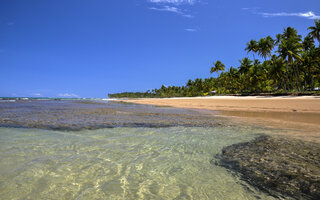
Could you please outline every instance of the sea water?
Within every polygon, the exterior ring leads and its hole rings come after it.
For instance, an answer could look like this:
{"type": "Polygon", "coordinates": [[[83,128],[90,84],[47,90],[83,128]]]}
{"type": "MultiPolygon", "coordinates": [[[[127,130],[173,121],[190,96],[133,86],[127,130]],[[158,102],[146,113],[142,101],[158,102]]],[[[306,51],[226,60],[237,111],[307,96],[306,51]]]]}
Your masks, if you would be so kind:
{"type": "Polygon", "coordinates": [[[86,101],[31,101],[4,102],[0,103],[0,199],[87,199],[91,200],[98,199],[196,199],[273,199],[273,197],[254,188],[241,180],[238,174],[216,165],[216,155],[221,153],[222,148],[236,143],[249,141],[258,136],[272,130],[241,124],[235,124],[226,119],[220,119],[207,113],[170,108],[161,108],[149,106],[86,101]]]}
{"type": "Polygon", "coordinates": [[[219,154],[224,146],[251,140],[264,130],[246,126],[232,127],[205,127],[133,128],[113,128],[93,130],[69,131],[60,131],[25,128],[0,128],[0,199],[273,199],[273,198],[249,186],[236,175],[214,164],[214,155],[219,154]]]}

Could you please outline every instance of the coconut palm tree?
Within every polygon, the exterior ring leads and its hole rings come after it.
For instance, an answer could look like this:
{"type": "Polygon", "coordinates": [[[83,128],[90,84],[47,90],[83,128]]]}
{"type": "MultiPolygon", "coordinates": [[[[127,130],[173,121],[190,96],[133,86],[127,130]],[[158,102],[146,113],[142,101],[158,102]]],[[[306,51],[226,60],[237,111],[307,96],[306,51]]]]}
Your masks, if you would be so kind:
{"type": "MultiPolygon", "coordinates": [[[[307,50],[302,52],[302,58],[301,67],[303,71],[304,75],[304,88],[307,89],[309,89],[308,88],[312,90],[314,87],[314,77],[318,74],[320,74],[320,53],[319,48],[312,47],[307,50]]],[[[304,48],[306,48],[305,46],[304,44],[304,48]]],[[[315,45],[310,45],[313,46],[315,45]]]]}
{"type": "MultiPolygon", "coordinates": [[[[213,66],[214,65],[212,68],[211,66],[210,73],[215,73],[215,71],[218,75],[219,71],[224,71],[225,69],[225,65],[219,60],[215,62],[213,62],[213,66]]],[[[220,86],[220,80],[219,75],[217,79],[218,81],[218,89],[220,86]]],[[[221,77],[221,74],[220,75],[221,77]]]]}
{"type": "Polygon", "coordinates": [[[302,36],[300,35],[298,35],[297,30],[291,27],[286,27],[288,28],[285,28],[283,33],[281,37],[282,40],[287,40],[291,38],[292,40],[293,38],[299,41],[301,40],[302,36]]]}
{"type": "Polygon", "coordinates": [[[257,41],[253,40],[249,40],[251,41],[246,44],[247,45],[245,49],[247,52],[248,53],[253,52],[253,57],[255,61],[255,57],[254,55],[258,50],[258,45],[257,41]]]}
{"type": "Polygon", "coordinates": [[[235,90],[236,86],[237,88],[239,76],[238,71],[238,69],[231,66],[228,71],[228,77],[229,77],[228,79],[230,82],[229,86],[230,84],[231,86],[231,90],[234,94],[235,90]]]}
{"type": "Polygon", "coordinates": [[[282,39],[282,34],[276,34],[276,38],[275,43],[276,45],[280,43],[282,39]]]}
{"type": "Polygon", "coordinates": [[[257,51],[261,57],[263,57],[266,61],[266,58],[271,56],[271,53],[274,47],[275,42],[273,38],[270,36],[265,37],[267,38],[261,38],[258,42],[257,51]]]}
{"type": "Polygon", "coordinates": [[[241,74],[242,80],[242,84],[244,89],[248,89],[248,73],[250,69],[252,66],[252,61],[247,57],[246,57],[241,60],[238,61],[240,62],[239,73],[241,74]]]}
{"type": "Polygon", "coordinates": [[[239,60],[240,64],[239,73],[242,74],[246,74],[248,72],[252,65],[252,61],[247,57],[246,57],[241,60],[239,60]]]}
{"type": "Polygon", "coordinates": [[[314,41],[311,35],[309,35],[305,37],[303,43],[302,42],[303,46],[304,51],[308,51],[315,48],[314,41]]]}
{"type": "Polygon", "coordinates": [[[218,60],[219,61],[213,62],[213,65],[215,66],[211,67],[210,73],[216,73],[214,72],[218,73],[220,71],[224,71],[225,70],[225,66],[222,62],[218,60]]]}
{"type": "Polygon", "coordinates": [[[307,29],[311,31],[309,34],[312,38],[318,40],[320,46],[320,19],[316,19],[318,20],[315,20],[315,26],[312,26],[307,29]]]}
{"type": "MultiPolygon", "coordinates": [[[[299,72],[297,67],[295,64],[302,61],[301,54],[302,48],[303,50],[303,46],[300,42],[301,40],[299,35],[297,35],[295,30],[289,27],[288,27],[283,34],[284,38],[279,45],[278,48],[279,57],[283,60],[287,61],[288,65],[291,66],[294,76],[295,74],[296,84],[298,89],[300,92],[300,88],[298,84],[298,81],[301,83],[299,76],[299,72]]],[[[289,69],[286,70],[289,71],[289,69]]]]}
{"type": "Polygon", "coordinates": [[[283,78],[286,77],[287,78],[287,82],[289,82],[288,76],[286,73],[285,67],[281,59],[275,55],[273,55],[270,61],[270,67],[268,72],[269,76],[269,77],[274,83],[276,87],[274,88],[279,89],[281,86],[283,90],[287,90],[286,83],[285,79],[283,78]]]}

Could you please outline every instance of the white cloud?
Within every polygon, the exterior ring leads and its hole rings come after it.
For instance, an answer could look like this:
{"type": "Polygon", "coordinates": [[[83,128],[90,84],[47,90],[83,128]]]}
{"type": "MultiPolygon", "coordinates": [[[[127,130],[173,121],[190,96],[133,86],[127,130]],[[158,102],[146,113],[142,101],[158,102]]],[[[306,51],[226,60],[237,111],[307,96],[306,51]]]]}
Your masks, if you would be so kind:
{"type": "Polygon", "coordinates": [[[185,31],[192,32],[197,32],[199,30],[195,29],[189,28],[187,29],[185,29],[185,31]]]}
{"type": "Polygon", "coordinates": [[[60,97],[71,98],[78,98],[81,96],[71,93],[62,93],[57,95],[60,97]]]}
{"type": "Polygon", "coordinates": [[[172,4],[193,4],[198,0],[149,0],[149,2],[154,3],[161,3],[165,4],[165,3],[169,4],[167,3],[172,4]]]}
{"type": "Polygon", "coordinates": [[[172,12],[180,15],[187,18],[193,18],[193,16],[189,14],[186,13],[186,10],[182,10],[182,9],[178,7],[182,5],[182,4],[186,4],[191,5],[200,0],[148,0],[149,2],[155,4],[153,5],[158,5],[155,7],[150,7],[148,8],[152,10],[161,11],[172,12]]]}
{"type": "Polygon", "coordinates": [[[163,6],[162,8],[150,7],[149,9],[160,11],[165,11],[172,12],[180,14],[184,14],[183,13],[179,8],[175,7],[167,6],[163,6]]]}
{"type": "Polygon", "coordinates": [[[258,13],[261,15],[265,17],[300,17],[310,19],[320,19],[320,16],[317,16],[314,12],[310,11],[309,12],[301,13],[289,13],[285,12],[273,13],[258,13]]]}
{"type": "Polygon", "coordinates": [[[245,7],[241,9],[244,10],[252,12],[250,13],[261,15],[264,17],[299,17],[309,19],[320,19],[320,16],[315,14],[315,13],[311,11],[305,12],[295,12],[297,13],[291,12],[279,12],[275,13],[263,12],[258,12],[259,8],[257,7],[251,8],[245,7]]]}
{"type": "Polygon", "coordinates": [[[242,10],[246,10],[255,12],[255,11],[259,9],[259,7],[243,7],[242,10]]]}
{"type": "Polygon", "coordinates": [[[185,14],[180,8],[172,6],[168,6],[166,5],[160,8],[155,7],[151,7],[148,9],[159,11],[163,11],[176,13],[184,17],[191,18],[193,18],[193,16],[188,14],[185,14]]]}

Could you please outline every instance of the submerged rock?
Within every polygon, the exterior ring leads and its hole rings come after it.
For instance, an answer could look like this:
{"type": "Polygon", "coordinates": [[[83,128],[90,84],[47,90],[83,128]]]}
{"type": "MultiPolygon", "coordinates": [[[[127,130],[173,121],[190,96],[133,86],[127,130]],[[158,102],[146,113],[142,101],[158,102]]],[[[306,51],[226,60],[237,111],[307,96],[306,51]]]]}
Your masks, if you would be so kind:
{"type": "Polygon", "coordinates": [[[278,196],[280,194],[290,196],[295,199],[320,199],[320,144],[281,137],[261,136],[250,142],[237,144],[226,147],[222,150],[222,154],[217,156],[218,160],[217,164],[228,168],[240,173],[241,177],[246,181],[255,186],[274,195],[278,196]]]}
{"type": "Polygon", "coordinates": [[[0,108],[0,127],[11,127],[40,128],[56,130],[69,130],[73,131],[85,129],[113,128],[118,127],[149,127],[151,128],[179,126],[194,127],[212,127],[221,126],[219,119],[210,113],[206,113],[188,110],[172,108],[161,108],[152,106],[129,104],[123,104],[111,102],[107,103],[103,102],[87,101],[78,101],[62,100],[60,101],[22,101],[1,103],[0,108]]]}

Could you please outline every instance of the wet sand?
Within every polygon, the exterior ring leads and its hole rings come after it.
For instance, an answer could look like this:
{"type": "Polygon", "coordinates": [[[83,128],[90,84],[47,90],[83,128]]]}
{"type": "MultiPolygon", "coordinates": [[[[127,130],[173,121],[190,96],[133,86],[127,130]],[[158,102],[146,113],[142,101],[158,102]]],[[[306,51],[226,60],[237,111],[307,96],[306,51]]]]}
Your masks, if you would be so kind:
{"type": "Polygon", "coordinates": [[[167,98],[159,99],[157,98],[153,99],[149,98],[141,99],[137,99],[119,100],[121,101],[142,104],[149,104],[161,106],[170,106],[182,108],[192,108],[212,110],[229,111],[248,111],[263,112],[267,111],[280,112],[293,112],[316,113],[320,113],[320,97],[313,96],[303,97],[292,97],[288,96],[284,97],[265,97],[261,96],[255,97],[244,97],[222,96],[215,97],[206,97],[184,98],[167,98]]]}
{"type": "Polygon", "coordinates": [[[160,106],[170,106],[178,108],[201,109],[212,111],[214,111],[213,114],[230,117],[230,119],[240,120],[244,122],[278,128],[285,128],[289,130],[285,134],[298,138],[311,141],[320,142],[320,97],[315,96],[301,97],[293,97],[289,96],[279,97],[244,97],[222,96],[217,96],[213,97],[178,98],[152,99],[138,99],[120,100],[120,101],[129,103],[144,104],[160,106]]]}

